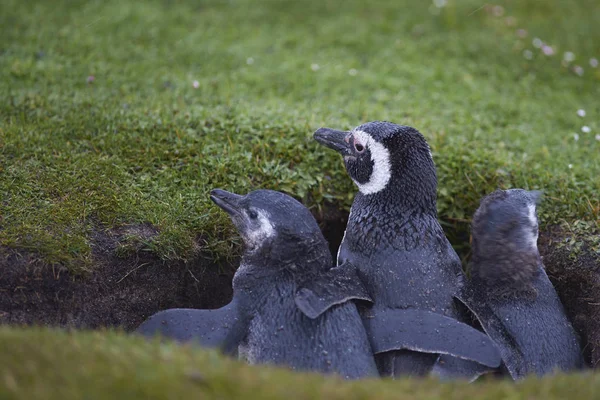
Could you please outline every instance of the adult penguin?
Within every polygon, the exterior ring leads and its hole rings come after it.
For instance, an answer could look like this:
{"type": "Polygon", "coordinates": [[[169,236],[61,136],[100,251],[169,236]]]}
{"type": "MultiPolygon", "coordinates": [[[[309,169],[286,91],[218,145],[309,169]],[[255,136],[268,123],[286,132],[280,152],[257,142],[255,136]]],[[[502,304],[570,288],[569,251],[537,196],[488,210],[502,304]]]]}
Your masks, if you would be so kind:
{"type": "MultiPolygon", "coordinates": [[[[374,316],[381,316],[395,309],[414,310],[415,319],[401,322],[407,326],[418,324],[423,313],[444,316],[456,321],[464,320],[462,310],[458,309],[454,297],[463,283],[464,277],[460,260],[447,239],[438,221],[436,205],[437,177],[430,149],[423,135],[412,127],[398,125],[390,122],[375,121],[363,124],[349,131],[320,128],[314,134],[314,138],[320,143],[342,154],[347,172],[359,189],[351,208],[348,222],[337,258],[337,265],[348,263],[356,267],[374,302],[371,308],[362,310],[366,323],[374,316]]],[[[382,348],[376,359],[381,374],[390,376],[425,375],[431,371],[439,356],[433,350],[437,344],[432,342],[430,347],[408,343],[402,346],[382,348]]],[[[448,357],[445,362],[462,371],[467,369],[466,376],[476,376],[484,371],[477,364],[448,357]]]]}

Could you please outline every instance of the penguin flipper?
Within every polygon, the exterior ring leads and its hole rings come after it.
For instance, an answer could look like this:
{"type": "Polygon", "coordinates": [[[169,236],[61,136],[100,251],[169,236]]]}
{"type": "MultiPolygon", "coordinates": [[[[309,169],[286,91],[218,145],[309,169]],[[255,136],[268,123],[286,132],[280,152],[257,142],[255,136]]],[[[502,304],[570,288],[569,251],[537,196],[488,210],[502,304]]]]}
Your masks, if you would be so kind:
{"type": "Polygon", "coordinates": [[[493,311],[489,306],[486,300],[475,292],[469,285],[465,285],[455,297],[458,300],[468,308],[477,319],[484,330],[491,339],[496,343],[501,355],[505,367],[512,379],[516,380],[525,376],[527,369],[525,359],[513,337],[509,333],[502,321],[493,311]]]}
{"type": "Polygon", "coordinates": [[[426,353],[447,354],[459,358],[474,361],[483,365],[494,368],[499,367],[502,361],[499,351],[492,340],[483,333],[467,325],[452,318],[425,310],[415,309],[380,309],[375,307],[363,313],[363,321],[371,342],[374,354],[400,350],[409,350],[426,353]]]}
{"type": "Polygon", "coordinates": [[[344,303],[351,300],[361,300],[373,303],[367,290],[357,275],[354,267],[346,264],[341,266],[333,268],[321,274],[316,278],[305,282],[300,286],[295,295],[295,302],[298,308],[307,316],[313,320],[335,305],[344,303]]]}
{"type": "Polygon", "coordinates": [[[237,306],[233,300],[231,303],[221,308],[212,310],[204,309],[169,309],[161,311],[151,316],[133,332],[148,337],[159,336],[180,342],[194,342],[204,347],[218,347],[222,345],[230,329],[234,324],[238,318],[237,306]]]}
{"type": "Polygon", "coordinates": [[[446,354],[439,355],[439,357],[431,371],[431,374],[443,381],[454,380],[459,379],[466,380],[471,383],[478,379],[481,375],[498,372],[498,368],[491,368],[476,362],[457,358],[446,354]]]}
{"type": "Polygon", "coordinates": [[[225,337],[222,341],[219,346],[220,351],[225,355],[237,358],[239,346],[246,338],[251,320],[252,319],[250,314],[242,315],[239,313],[232,326],[229,328],[225,337]]]}

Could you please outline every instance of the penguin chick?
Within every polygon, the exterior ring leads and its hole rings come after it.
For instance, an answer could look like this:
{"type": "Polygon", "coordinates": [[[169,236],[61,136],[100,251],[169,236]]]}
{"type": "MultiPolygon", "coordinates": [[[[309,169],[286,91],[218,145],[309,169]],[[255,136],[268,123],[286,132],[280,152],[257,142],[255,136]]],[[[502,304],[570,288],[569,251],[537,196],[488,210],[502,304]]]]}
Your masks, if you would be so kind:
{"type": "Polygon", "coordinates": [[[536,214],[536,202],[540,200],[541,192],[527,192],[518,190],[508,191],[497,190],[482,200],[472,222],[472,245],[471,274],[473,282],[486,286],[495,297],[513,295],[517,293],[521,296],[530,296],[535,297],[534,277],[539,273],[540,256],[537,250],[538,228],[538,222],[536,214]]]}
{"type": "Polygon", "coordinates": [[[271,364],[285,366],[295,370],[305,370],[339,374],[347,380],[378,375],[370,345],[359,314],[354,303],[348,300],[355,298],[365,299],[365,295],[352,293],[351,279],[340,285],[328,285],[322,279],[331,275],[333,264],[328,246],[314,218],[304,206],[285,194],[268,190],[257,190],[243,196],[218,189],[211,191],[211,199],[229,215],[244,241],[245,249],[241,263],[233,279],[234,299],[237,305],[238,321],[231,327],[222,347],[227,354],[241,347],[249,364],[271,364]],[[306,300],[307,287],[326,290],[327,304],[324,308],[318,301],[306,300]]]}
{"type": "Polygon", "coordinates": [[[537,247],[538,227],[536,204],[540,198],[540,193],[519,189],[496,191],[482,199],[480,206],[474,215],[472,223],[473,253],[471,265],[472,280],[462,293],[463,301],[476,315],[483,328],[499,347],[503,358],[505,368],[513,379],[520,379],[529,374],[543,375],[558,370],[566,371],[583,368],[583,361],[580,345],[576,334],[565,314],[564,310],[555,290],[547,276],[537,247]]]}
{"type": "MultiPolygon", "coordinates": [[[[387,122],[376,121],[363,124],[350,131],[340,131],[328,128],[319,128],[313,136],[318,142],[342,154],[347,172],[359,189],[352,205],[346,230],[338,252],[338,265],[349,263],[356,266],[375,304],[367,314],[376,315],[391,309],[413,309],[436,313],[460,321],[466,320],[452,298],[461,287],[464,277],[460,260],[447,239],[437,219],[436,199],[437,181],[436,172],[430,149],[424,137],[414,128],[387,122]]],[[[437,354],[397,349],[376,356],[381,375],[424,375],[429,373],[438,358],[437,354]]],[[[361,309],[364,318],[367,312],[361,309]]]]}

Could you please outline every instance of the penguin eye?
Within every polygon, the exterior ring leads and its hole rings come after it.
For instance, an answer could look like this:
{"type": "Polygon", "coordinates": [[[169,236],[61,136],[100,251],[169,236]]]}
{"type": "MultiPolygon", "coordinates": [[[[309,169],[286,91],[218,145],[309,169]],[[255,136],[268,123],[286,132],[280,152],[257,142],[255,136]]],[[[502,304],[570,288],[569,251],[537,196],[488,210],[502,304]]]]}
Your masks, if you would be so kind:
{"type": "Polygon", "coordinates": [[[257,212],[253,210],[249,210],[247,214],[250,219],[256,219],[258,216],[257,212]]]}
{"type": "Polygon", "coordinates": [[[357,142],[355,142],[354,145],[355,150],[359,153],[362,153],[364,150],[364,146],[361,144],[357,142]]]}

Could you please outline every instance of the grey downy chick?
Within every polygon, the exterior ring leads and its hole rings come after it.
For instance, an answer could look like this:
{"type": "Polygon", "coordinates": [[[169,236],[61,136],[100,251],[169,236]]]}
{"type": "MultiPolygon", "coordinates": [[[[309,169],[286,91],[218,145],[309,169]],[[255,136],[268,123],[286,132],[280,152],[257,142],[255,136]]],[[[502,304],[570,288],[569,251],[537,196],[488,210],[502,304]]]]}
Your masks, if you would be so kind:
{"type": "Polygon", "coordinates": [[[461,299],[474,313],[484,329],[497,344],[502,355],[504,367],[513,379],[520,379],[529,374],[543,375],[558,370],[566,371],[583,368],[583,358],[578,338],[566,315],[556,292],[546,273],[537,247],[538,225],[536,206],[540,198],[541,192],[513,189],[509,190],[498,190],[483,198],[472,220],[472,242],[471,281],[461,293],[461,299]]]}
{"type": "MultiPolygon", "coordinates": [[[[234,301],[237,305],[237,322],[230,328],[222,348],[227,354],[234,354],[239,350],[250,364],[270,364],[289,367],[294,370],[315,371],[323,373],[334,373],[348,379],[378,376],[371,348],[360,316],[352,299],[369,299],[361,288],[356,287],[357,279],[336,274],[328,246],[314,218],[302,204],[285,194],[268,190],[256,190],[244,196],[217,189],[211,192],[211,199],[229,215],[244,241],[245,249],[240,266],[233,279],[234,301]]],[[[348,272],[345,268],[342,275],[348,272]]]]}

